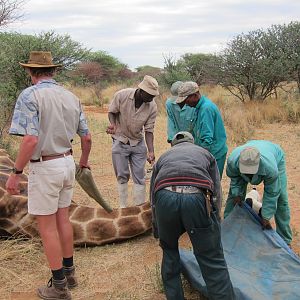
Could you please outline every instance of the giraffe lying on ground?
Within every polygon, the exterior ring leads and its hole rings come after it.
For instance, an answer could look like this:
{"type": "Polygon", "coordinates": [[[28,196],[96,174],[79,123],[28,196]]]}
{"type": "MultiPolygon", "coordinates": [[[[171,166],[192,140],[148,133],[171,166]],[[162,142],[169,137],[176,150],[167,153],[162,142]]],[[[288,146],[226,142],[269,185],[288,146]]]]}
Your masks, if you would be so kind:
{"type": "MultiPolygon", "coordinates": [[[[112,213],[107,213],[103,208],[93,208],[72,203],[70,209],[70,220],[72,224],[74,232],[74,242],[75,246],[96,246],[128,239],[144,233],[151,229],[151,211],[150,204],[146,203],[142,205],[120,209],[114,209],[112,213]]],[[[5,184],[14,164],[5,150],[0,149],[0,236],[22,236],[28,238],[38,237],[37,227],[33,217],[27,213],[27,176],[22,173],[20,188],[21,192],[20,195],[9,195],[5,189],[5,184]]]]}

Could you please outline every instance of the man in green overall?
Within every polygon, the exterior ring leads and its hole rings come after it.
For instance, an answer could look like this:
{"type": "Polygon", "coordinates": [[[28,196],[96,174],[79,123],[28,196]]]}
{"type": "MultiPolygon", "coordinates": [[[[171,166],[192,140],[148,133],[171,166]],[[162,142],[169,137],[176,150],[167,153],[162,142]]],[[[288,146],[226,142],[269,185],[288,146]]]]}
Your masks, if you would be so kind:
{"type": "Polygon", "coordinates": [[[262,201],[262,208],[261,212],[263,220],[263,227],[266,229],[271,229],[270,220],[273,216],[275,217],[276,231],[285,241],[289,246],[292,240],[292,234],[290,226],[290,213],[287,190],[287,180],[285,158],[284,152],[280,146],[269,141],[259,140],[252,140],[241,146],[234,149],[228,159],[227,164],[226,173],[231,179],[229,192],[224,214],[225,219],[232,210],[235,204],[245,199],[247,184],[257,185],[263,182],[264,186],[264,191],[262,201]]]}

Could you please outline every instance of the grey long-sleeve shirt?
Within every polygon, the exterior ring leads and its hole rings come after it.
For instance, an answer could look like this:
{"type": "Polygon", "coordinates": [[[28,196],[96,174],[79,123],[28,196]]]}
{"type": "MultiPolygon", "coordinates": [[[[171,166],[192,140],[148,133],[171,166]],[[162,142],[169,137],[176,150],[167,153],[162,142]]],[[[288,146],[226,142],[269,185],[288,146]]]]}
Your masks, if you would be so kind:
{"type": "Polygon", "coordinates": [[[204,189],[208,189],[216,199],[217,205],[220,210],[221,206],[220,177],[215,158],[208,151],[201,147],[188,142],[184,142],[177,144],[163,154],[161,156],[153,168],[150,187],[150,198],[152,206],[154,202],[154,196],[157,191],[165,187],[175,185],[186,185],[195,186],[204,189]]]}

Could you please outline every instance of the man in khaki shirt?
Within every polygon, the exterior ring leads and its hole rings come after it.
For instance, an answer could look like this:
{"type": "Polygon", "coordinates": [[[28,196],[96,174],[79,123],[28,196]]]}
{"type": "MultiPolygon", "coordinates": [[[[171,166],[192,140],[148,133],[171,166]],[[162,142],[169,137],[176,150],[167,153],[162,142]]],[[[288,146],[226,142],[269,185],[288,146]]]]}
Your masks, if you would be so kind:
{"type": "Polygon", "coordinates": [[[134,88],[129,88],[118,91],[113,98],[109,108],[108,116],[110,123],[107,129],[107,133],[112,135],[113,142],[112,149],[112,156],[113,164],[118,183],[118,188],[120,204],[121,208],[127,207],[128,193],[128,181],[130,177],[130,168],[134,184],[133,189],[133,199],[135,205],[139,205],[145,202],[145,171],[144,171],[146,160],[153,165],[155,160],[153,140],[154,140],[153,134],[155,121],[157,113],[157,108],[156,104],[153,100],[155,96],[159,95],[158,86],[156,79],[150,76],[146,75],[143,80],[138,86],[138,89],[134,88]]]}
{"type": "Polygon", "coordinates": [[[53,79],[56,69],[61,65],[53,64],[51,52],[41,51],[31,51],[28,63],[20,63],[26,70],[31,79],[33,85],[24,90],[19,96],[16,102],[10,130],[10,134],[22,136],[20,147],[12,173],[6,183],[7,192],[13,195],[19,194],[20,175],[29,161],[28,192],[28,213],[35,216],[45,252],[49,266],[52,272],[52,277],[46,285],[37,289],[38,296],[43,299],[71,299],[70,289],[78,285],[75,275],[75,267],[73,261],[73,230],[69,218],[69,207],[71,203],[75,178],[75,163],[73,158],[71,141],[77,133],[80,137],[82,150],[79,164],[81,168],[89,167],[88,159],[91,148],[91,136],[78,98],[59,84],[53,79]]]}

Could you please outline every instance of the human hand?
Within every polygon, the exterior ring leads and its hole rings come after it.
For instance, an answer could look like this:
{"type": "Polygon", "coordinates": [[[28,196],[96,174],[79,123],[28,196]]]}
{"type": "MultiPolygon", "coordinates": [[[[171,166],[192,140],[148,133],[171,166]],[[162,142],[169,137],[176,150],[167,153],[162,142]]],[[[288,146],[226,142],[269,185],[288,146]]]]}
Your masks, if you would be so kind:
{"type": "Polygon", "coordinates": [[[155,157],[154,152],[149,152],[147,156],[147,161],[152,165],[153,165],[155,161],[155,157]]]}
{"type": "Polygon", "coordinates": [[[20,180],[20,176],[17,174],[11,174],[8,179],[6,183],[6,189],[8,193],[12,195],[16,195],[20,194],[19,186],[20,180]]]}
{"type": "Polygon", "coordinates": [[[88,168],[90,171],[91,168],[89,162],[84,163],[80,161],[79,164],[80,168],[84,169],[82,168],[88,168]]]}
{"type": "Polygon", "coordinates": [[[115,124],[111,124],[107,127],[106,132],[108,134],[115,134],[116,132],[116,125],[115,124]]]}
{"type": "Polygon", "coordinates": [[[265,230],[266,229],[267,230],[271,230],[272,228],[272,227],[269,220],[263,219],[262,220],[262,229],[265,230]]]}

